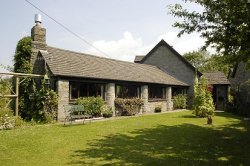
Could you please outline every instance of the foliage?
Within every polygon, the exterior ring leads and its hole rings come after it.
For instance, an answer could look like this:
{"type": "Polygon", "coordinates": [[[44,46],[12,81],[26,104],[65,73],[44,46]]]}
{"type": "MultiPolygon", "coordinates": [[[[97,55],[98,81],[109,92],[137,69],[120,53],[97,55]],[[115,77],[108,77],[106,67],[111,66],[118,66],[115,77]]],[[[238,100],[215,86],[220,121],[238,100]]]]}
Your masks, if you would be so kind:
{"type": "MultiPolygon", "coordinates": [[[[56,93],[51,90],[45,88],[44,82],[37,84],[34,79],[27,77],[29,78],[23,78],[20,80],[19,91],[20,98],[19,99],[19,105],[21,117],[26,120],[33,120],[37,122],[42,122],[47,123],[51,122],[55,119],[57,110],[56,111],[58,97],[56,93]]],[[[16,50],[14,57],[14,72],[24,73],[28,73],[28,74],[32,73],[32,67],[30,63],[31,57],[31,45],[32,41],[30,37],[24,37],[19,41],[17,45],[16,50]]]]}
{"type": "Polygon", "coordinates": [[[57,116],[57,112],[58,96],[53,90],[47,90],[44,88],[40,89],[42,90],[38,90],[30,96],[30,105],[32,112],[30,112],[30,114],[33,120],[37,122],[50,123],[54,121],[52,120],[55,120],[57,116]]]}
{"type": "Polygon", "coordinates": [[[25,37],[20,40],[19,41],[17,45],[14,57],[14,71],[20,73],[30,73],[32,72],[32,68],[29,62],[30,62],[31,56],[31,47],[32,39],[29,37],[25,37]]]}
{"type": "Polygon", "coordinates": [[[173,105],[175,109],[185,109],[187,105],[187,96],[183,94],[179,94],[173,97],[173,105]]]}
{"type": "Polygon", "coordinates": [[[101,97],[81,97],[76,100],[76,104],[83,105],[84,107],[85,112],[86,110],[86,114],[92,115],[94,117],[100,117],[103,109],[104,109],[104,107],[105,103],[101,97]]]}
{"type": "Polygon", "coordinates": [[[111,108],[107,108],[102,112],[102,116],[106,118],[108,118],[112,117],[113,113],[113,109],[111,108]]]}
{"type": "Polygon", "coordinates": [[[185,53],[183,56],[186,60],[190,62],[195,68],[199,69],[204,66],[206,60],[209,56],[209,54],[207,52],[203,51],[193,51],[191,52],[185,53]]]}
{"type": "Polygon", "coordinates": [[[162,111],[162,107],[160,106],[156,106],[154,112],[157,113],[161,112],[162,111]]]}
{"type": "Polygon", "coordinates": [[[228,75],[229,69],[231,65],[224,60],[226,59],[222,56],[214,54],[215,55],[209,55],[209,53],[208,52],[199,50],[200,51],[195,51],[186,53],[182,56],[201,72],[209,72],[220,71],[224,73],[226,75],[228,75]]]}
{"type": "Polygon", "coordinates": [[[128,99],[117,98],[116,100],[115,98],[115,107],[122,116],[131,116],[139,113],[140,110],[142,105],[143,105],[143,100],[138,98],[134,98],[128,99]]]}
{"type": "Polygon", "coordinates": [[[219,0],[215,1],[193,0],[183,0],[186,2],[194,3],[203,7],[203,12],[189,11],[181,6],[183,5],[177,4],[171,5],[169,6],[170,12],[174,17],[182,18],[182,21],[175,22],[173,26],[181,29],[178,35],[179,37],[185,33],[189,34],[195,32],[202,34],[200,36],[205,39],[205,47],[211,46],[216,48],[217,52],[224,55],[225,59],[232,64],[242,61],[249,62],[250,46],[249,48],[250,22],[249,18],[250,12],[250,7],[247,3],[247,0],[219,0]]]}
{"type": "MultiPolygon", "coordinates": [[[[28,73],[28,74],[32,73],[32,67],[30,63],[31,55],[31,47],[32,39],[29,37],[25,37],[20,40],[19,41],[17,45],[14,57],[14,72],[23,73],[28,73]]],[[[19,108],[21,117],[27,120],[28,120],[32,119],[33,109],[30,105],[30,94],[33,94],[35,90],[35,84],[32,78],[23,78],[19,81],[22,82],[19,86],[19,108]]]]}
{"type": "Polygon", "coordinates": [[[199,84],[196,80],[195,84],[194,101],[193,105],[194,113],[196,116],[203,117],[207,117],[213,115],[214,113],[215,108],[213,102],[212,95],[208,88],[207,80],[203,77],[202,77],[199,82],[199,84]]]}
{"type": "MultiPolygon", "coordinates": [[[[17,126],[23,125],[21,124],[23,123],[22,120],[18,117],[14,117],[13,115],[13,111],[10,109],[9,104],[10,100],[9,98],[1,97],[0,98],[0,129],[11,129],[17,126]]],[[[0,81],[0,94],[3,95],[10,94],[10,88],[8,87],[11,87],[9,81],[10,80],[5,79],[0,81]]]]}

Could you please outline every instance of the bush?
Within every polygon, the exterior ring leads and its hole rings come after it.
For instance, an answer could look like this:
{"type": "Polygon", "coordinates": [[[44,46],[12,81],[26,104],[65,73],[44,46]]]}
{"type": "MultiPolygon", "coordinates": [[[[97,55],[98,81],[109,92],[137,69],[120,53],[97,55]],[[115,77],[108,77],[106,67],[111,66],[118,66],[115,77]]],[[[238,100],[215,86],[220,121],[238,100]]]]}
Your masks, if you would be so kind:
{"type": "Polygon", "coordinates": [[[81,105],[85,106],[84,107],[85,112],[86,110],[86,114],[92,115],[94,117],[100,117],[103,109],[104,109],[104,105],[105,103],[101,97],[81,97],[76,100],[76,104],[81,105]]]}
{"type": "Polygon", "coordinates": [[[157,113],[161,112],[162,111],[162,107],[160,106],[156,106],[154,112],[157,113]]]}
{"type": "Polygon", "coordinates": [[[201,78],[201,79],[198,85],[197,81],[195,85],[194,101],[193,105],[194,113],[196,116],[203,117],[207,117],[213,115],[215,108],[214,106],[211,92],[209,91],[207,82],[205,78],[201,78]]]}
{"type": "Polygon", "coordinates": [[[47,123],[51,123],[52,122],[56,119],[57,115],[58,96],[53,90],[47,90],[43,88],[40,90],[35,92],[30,99],[31,102],[30,107],[32,111],[30,114],[31,115],[31,119],[28,120],[30,120],[32,119],[37,122],[47,123]]]}
{"type": "Polygon", "coordinates": [[[108,108],[107,110],[107,108],[102,112],[102,116],[106,118],[108,118],[112,117],[113,113],[113,112],[112,108],[108,108]]]}
{"type": "Polygon", "coordinates": [[[17,127],[23,126],[26,123],[21,119],[22,118],[18,116],[18,117],[13,116],[12,110],[11,110],[7,108],[0,108],[0,130],[9,130],[14,128],[17,127]]]}
{"type": "Polygon", "coordinates": [[[173,103],[174,109],[185,109],[187,105],[186,102],[187,104],[187,96],[182,94],[179,94],[173,97],[173,103]]]}
{"type": "Polygon", "coordinates": [[[119,113],[117,114],[124,116],[131,116],[139,113],[140,110],[142,105],[143,105],[143,100],[138,98],[126,99],[118,98],[116,99],[115,100],[115,107],[118,111],[119,113]]]}
{"type": "Polygon", "coordinates": [[[12,112],[7,108],[2,108],[0,111],[0,129],[10,129],[14,128],[15,124],[15,118],[13,116],[12,112]]]}

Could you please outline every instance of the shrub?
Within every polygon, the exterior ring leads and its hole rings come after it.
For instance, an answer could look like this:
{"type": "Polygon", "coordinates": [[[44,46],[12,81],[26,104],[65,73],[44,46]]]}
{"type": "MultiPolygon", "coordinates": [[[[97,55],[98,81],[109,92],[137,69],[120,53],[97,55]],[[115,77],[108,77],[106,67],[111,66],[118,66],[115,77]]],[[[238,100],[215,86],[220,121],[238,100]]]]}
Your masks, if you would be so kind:
{"type": "MultiPolygon", "coordinates": [[[[14,117],[13,115],[13,111],[7,106],[9,106],[10,98],[0,97],[0,129],[4,129],[5,130],[15,128],[13,127],[21,125],[22,121],[20,118],[21,117],[14,117]]],[[[10,89],[7,87],[10,87],[10,83],[9,80],[0,80],[0,94],[3,95],[10,94],[10,89]]]]}
{"type": "Polygon", "coordinates": [[[187,104],[187,96],[182,94],[179,94],[173,97],[173,103],[174,109],[185,109],[187,105],[186,102],[187,104]]]}
{"type": "Polygon", "coordinates": [[[156,106],[154,112],[157,113],[161,112],[162,111],[162,107],[160,106],[156,106]]]}
{"type": "Polygon", "coordinates": [[[131,116],[139,113],[140,110],[142,105],[143,105],[143,100],[138,98],[126,99],[119,98],[115,99],[115,107],[118,111],[120,115],[125,116],[131,116]]]}
{"type": "Polygon", "coordinates": [[[101,97],[81,97],[76,100],[76,104],[83,105],[84,107],[85,112],[86,110],[86,114],[92,115],[92,116],[96,117],[100,117],[103,109],[104,109],[104,105],[105,103],[101,97]]]}
{"type": "Polygon", "coordinates": [[[194,101],[193,106],[194,112],[196,116],[203,117],[207,117],[213,115],[215,108],[214,106],[211,92],[209,91],[207,82],[205,78],[201,78],[200,82],[198,84],[196,81],[195,86],[194,101]]]}
{"type": "Polygon", "coordinates": [[[102,112],[102,116],[106,118],[108,118],[112,117],[113,113],[113,112],[112,108],[107,108],[102,112]]]}
{"type": "Polygon", "coordinates": [[[14,118],[12,113],[11,112],[8,108],[4,108],[3,110],[3,107],[0,111],[0,129],[10,129],[14,128],[15,124],[15,118],[14,118]]]}
{"type": "Polygon", "coordinates": [[[33,111],[30,114],[33,120],[37,122],[47,123],[51,123],[52,122],[56,119],[57,115],[58,96],[53,90],[47,90],[43,88],[40,90],[35,92],[30,100],[31,102],[30,107],[31,107],[33,111]]]}
{"type": "Polygon", "coordinates": [[[18,116],[18,117],[13,116],[13,111],[7,108],[0,108],[0,130],[8,130],[12,129],[16,127],[19,127],[25,124],[25,122],[21,119],[22,118],[18,116]]]}

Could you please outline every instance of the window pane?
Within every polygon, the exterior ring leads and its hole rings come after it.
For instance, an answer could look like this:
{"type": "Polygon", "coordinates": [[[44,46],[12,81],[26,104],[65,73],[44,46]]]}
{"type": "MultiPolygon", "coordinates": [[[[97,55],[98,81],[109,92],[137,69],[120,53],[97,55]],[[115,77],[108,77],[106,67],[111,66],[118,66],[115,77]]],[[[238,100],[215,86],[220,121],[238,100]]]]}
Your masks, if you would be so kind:
{"type": "Polygon", "coordinates": [[[149,98],[152,99],[164,99],[166,98],[165,89],[164,87],[160,86],[149,86],[149,98]]]}
{"type": "Polygon", "coordinates": [[[140,91],[137,89],[140,89],[139,86],[135,85],[117,85],[116,88],[116,97],[119,98],[135,98],[139,97],[139,95],[140,91]]]}
{"type": "Polygon", "coordinates": [[[104,92],[102,92],[104,85],[100,84],[93,83],[71,82],[70,83],[70,99],[76,99],[80,97],[89,97],[93,96],[95,97],[99,96],[103,97],[102,94],[104,92]]]}
{"type": "Polygon", "coordinates": [[[70,88],[71,86],[70,91],[71,91],[70,94],[71,97],[69,98],[73,99],[77,99],[79,96],[78,91],[79,93],[79,86],[76,84],[71,84],[70,88]]]}

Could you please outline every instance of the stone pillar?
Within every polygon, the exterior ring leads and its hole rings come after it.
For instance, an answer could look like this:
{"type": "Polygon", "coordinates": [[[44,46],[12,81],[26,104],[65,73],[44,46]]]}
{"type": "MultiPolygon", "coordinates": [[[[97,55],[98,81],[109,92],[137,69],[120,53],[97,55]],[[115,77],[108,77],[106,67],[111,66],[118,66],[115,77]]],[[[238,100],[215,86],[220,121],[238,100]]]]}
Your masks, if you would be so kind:
{"type": "Polygon", "coordinates": [[[167,107],[167,111],[172,111],[173,109],[172,94],[172,87],[166,87],[166,97],[167,107]]]}
{"type": "Polygon", "coordinates": [[[116,116],[115,111],[115,103],[114,105],[115,97],[115,84],[113,83],[108,83],[107,85],[106,83],[105,90],[105,94],[106,92],[105,96],[105,100],[107,104],[108,108],[112,108],[113,112],[113,116],[116,116]]]}
{"type": "Polygon", "coordinates": [[[143,101],[143,107],[142,112],[139,113],[145,112],[149,112],[150,111],[148,105],[148,86],[147,85],[143,85],[142,87],[141,85],[141,97],[143,101]]]}
{"type": "Polygon", "coordinates": [[[59,80],[57,81],[57,85],[58,101],[58,116],[57,114],[58,121],[63,121],[65,117],[64,108],[64,107],[62,106],[70,104],[69,103],[69,81],[67,80],[59,80]]]}

